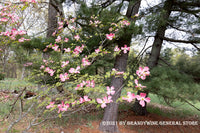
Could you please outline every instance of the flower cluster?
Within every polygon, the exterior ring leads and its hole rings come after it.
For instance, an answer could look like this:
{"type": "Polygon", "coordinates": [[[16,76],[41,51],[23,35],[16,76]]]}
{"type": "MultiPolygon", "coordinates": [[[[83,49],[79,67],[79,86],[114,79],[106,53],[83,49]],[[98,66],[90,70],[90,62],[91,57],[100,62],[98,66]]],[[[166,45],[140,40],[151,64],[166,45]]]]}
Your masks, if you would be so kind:
{"type": "Polygon", "coordinates": [[[31,66],[33,63],[32,62],[28,62],[23,65],[26,67],[31,66]]]}
{"type": "Polygon", "coordinates": [[[92,100],[87,97],[89,96],[87,96],[82,97],[84,98],[80,97],[79,103],[82,103],[91,101],[92,100]]]}
{"type": "MultiPolygon", "coordinates": [[[[146,94],[144,93],[140,93],[140,95],[135,95],[134,93],[128,92],[127,91],[127,95],[126,97],[122,97],[122,99],[128,101],[128,102],[132,102],[135,98],[140,101],[139,104],[143,107],[145,106],[145,102],[148,102],[146,103],[150,102],[150,98],[148,96],[146,99],[146,94]]],[[[141,68],[143,67],[139,67],[139,70],[136,71],[136,73],[140,79],[141,78],[142,80],[146,79],[147,78],[145,77],[150,75],[149,68],[147,67],[141,68]]],[[[136,79],[134,80],[136,85],[135,88],[141,89],[146,88],[146,86],[142,86],[142,85],[138,83],[138,79],[136,79]]]]}
{"type": "MultiPolygon", "coordinates": [[[[26,34],[26,31],[22,30],[19,31],[15,28],[11,28],[14,27],[18,27],[19,23],[19,21],[18,23],[19,18],[16,13],[16,10],[19,5],[17,6],[13,6],[13,4],[8,2],[5,2],[5,5],[3,6],[0,5],[0,24],[4,24],[8,27],[10,27],[7,29],[11,29],[10,31],[6,30],[8,31],[2,31],[0,32],[0,36],[9,37],[10,40],[16,40],[17,38],[18,37],[26,34]]],[[[27,41],[31,39],[26,39],[22,37],[17,41],[22,42],[27,41]]]]}
{"type": "Polygon", "coordinates": [[[80,73],[79,69],[80,71],[80,66],[77,66],[76,70],[75,68],[71,68],[69,69],[69,73],[73,74],[74,73],[80,73]]]}
{"type": "Polygon", "coordinates": [[[135,95],[134,93],[128,92],[127,93],[127,97],[122,97],[122,99],[128,101],[130,103],[131,102],[136,98],[139,102],[139,103],[143,108],[145,106],[145,102],[149,103],[151,99],[148,97],[146,99],[146,93],[140,93],[140,95],[135,95]]]}
{"type": "Polygon", "coordinates": [[[22,2],[27,2],[32,3],[36,3],[36,0],[19,0],[22,2]]]}
{"type": "MultiPolygon", "coordinates": [[[[63,100],[62,103],[57,105],[58,111],[58,113],[68,111],[70,107],[70,105],[71,104],[71,106],[72,106],[78,102],[76,100],[73,102],[69,104],[70,103],[67,103],[65,104],[63,100]]],[[[85,102],[88,102],[92,100],[87,96],[83,96],[83,97],[84,98],[80,97],[79,102],[81,104],[85,102]]],[[[46,109],[54,108],[55,106],[55,102],[50,102],[50,104],[46,106],[46,109]]]]}
{"type": "Polygon", "coordinates": [[[100,19],[99,21],[97,17],[98,16],[91,16],[91,20],[88,22],[90,22],[89,25],[96,27],[98,27],[101,23],[100,19]]]}
{"type": "MultiPolygon", "coordinates": [[[[130,52],[130,47],[127,47],[127,45],[124,45],[124,47],[121,47],[121,49],[123,52],[124,53],[128,53],[129,50],[130,52]]],[[[120,49],[117,45],[116,47],[115,45],[114,52],[116,52],[120,51],[120,49]]]]}
{"type": "Polygon", "coordinates": [[[122,71],[117,71],[114,67],[112,70],[113,74],[118,75],[123,75],[125,73],[122,71]]]}
{"type": "Polygon", "coordinates": [[[83,43],[82,46],[76,46],[76,47],[73,52],[73,54],[77,55],[83,51],[84,47],[83,43]]]}
{"type": "Polygon", "coordinates": [[[105,108],[107,105],[108,104],[112,102],[113,102],[111,94],[112,95],[116,94],[115,93],[114,88],[112,85],[111,87],[107,86],[107,95],[109,96],[106,96],[102,99],[98,98],[96,99],[97,103],[101,104],[101,108],[105,108]]]}
{"type": "Polygon", "coordinates": [[[85,66],[91,65],[92,64],[88,61],[87,56],[86,57],[82,59],[82,65],[85,66]]]}
{"type": "Polygon", "coordinates": [[[60,74],[60,77],[59,75],[61,82],[67,81],[65,80],[69,79],[68,73],[63,73],[65,74],[60,74]]]}
{"type": "MultiPolygon", "coordinates": [[[[0,36],[6,36],[10,38],[12,40],[16,40],[17,35],[18,36],[21,36],[26,34],[26,31],[23,30],[19,31],[17,31],[14,27],[11,31],[7,31],[3,32],[0,33],[0,36]]],[[[20,42],[24,42],[26,40],[28,41],[30,39],[26,39],[24,38],[23,37],[18,40],[20,42]]]]}
{"type": "Polygon", "coordinates": [[[78,84],[76,88],[75,89],[75,90],[82,89],[85,85],[86,87],[90,87],[94,88],[95,86],[95,84],[94,80],[88,81],[90,80],[86,81],[82,81],[82,83],[78,84]]]}
{"type": "Polygon", "coordinates": [[[44,71],[45,72],[49,73],[51,77],[52,75],[53,77],[55,70],[51,69],[48,67],[46,67],[44,71]]]}
{"type": "Polygon", "coordinates": [[[106,104],[113,102],[112,100],[112,96],[106,96],[102,99],[98,98],[96,99],[97,101],[97,103],[101,104],[101,108],[105,108],[107,105],[106,104]]]}
{"type": "Polygon", "coordinates": [[[121,22],[120,20],[121,27],[129,26],[130,24],[130,22],[126,20],[122,20],[121,22]]]}
{"type": "Polygon", "coordinates": [[[115,36],[115,34],[113,33],[109,33],[111,34],[106,34],[106,38],[109,40],[112,40],[115,36]]]}
{"type": "Polygon", "coordinates": [[[145,77],[150,75],[149,68],[147,67],[141,68],[143,67],[139,67],[139,70],[136,71],[136,73],[139,77],[140,78],[143,80],[144,80],[147,78],[145,77]]]}

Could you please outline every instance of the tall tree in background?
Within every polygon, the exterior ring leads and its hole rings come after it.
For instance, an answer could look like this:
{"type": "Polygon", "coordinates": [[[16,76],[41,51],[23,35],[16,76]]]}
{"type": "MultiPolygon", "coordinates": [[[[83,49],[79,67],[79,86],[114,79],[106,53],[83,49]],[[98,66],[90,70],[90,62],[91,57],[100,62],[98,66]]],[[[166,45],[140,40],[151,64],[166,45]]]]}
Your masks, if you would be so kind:
{"type": "MultiPolygon", "coordinates": [[[[56,31],[57,31],[58,25],[58,17],[59,15],[61,19],[64,19],[64,13],[63,9],[62,4],[65,0],[49,0],[48,15],[48,20],[47,33],[46,37],[48,38],[52,38],[52,34],[56,31]]],[[[43,56],[44,58],[48,58],[49,57],[48,53],[44,53],[43,56]]]]}
{"type": "MultiPolygon", "coordinates": [[[[168,24],[168,20],[171,12],[171,9],[173,5],[173,0],[166,0],[164,4],[163,11],[159,13],[161,14],[159,15],[162,21],[158,27],[156,33],[151,51],[151,53],[148,61],[147,66],[151,69],[157,65],[158,63],[159,58],[162,45],[164,36],[165,36],[165,32],[167,28],[168,24]]],[[[145,104],[145,107],[143,107],[140,105],[138,100],[136,100],[133,106],[133,108],[134,112],[138,115],[145,115],[147,114],[146,105],[148,104],[145,104]]],[[[140,92],[142,91],[138,91],[138,94],[142,93],[140,92]]]]}
{"type": "MultiPolygon", "coordinates": [[[[155,29],[155,33],[154,40],[150,54],[149,60],[148,60],[147,64],[150,68],[151,69],[158,65],[158,62],[160,58],[160,54],[163,43],[163,41],[166,41],[178,43],[192,44],[198,51],[199,49],[199,45],[198,47],[199,40],[200,39],[194,36],[199,33],[197,29],[192,26],[192,24],[196,25],[196,27],[198,27],[199,21],[199,4],[195,2],[197,4],[195,4],[191,1],[184,2],[177,0],[167,0],[162,3],[162,2],[159,4],[146,10],[146,13],[150,12],[154,15],[156,15],[156,17],[152,17],[150,21],[147,21],[148,25],[153,29],[155,29]],[[167,35],[168,36],[167,38],[165,33],[167,29],[173,30],[177,33],[173,35],[167,35]],[[178,33],[182,33],[187,34],[187,38],[184,38],[185,37],[179,35],[178,33]],[[154,22],[152,27],[151,22],[151,21],[154,22]],[[185,39],[178,39],[176,38],[183,38],[185,39]],[[193,18],[192,20],[190,19],[193,18]]],[[[139,115],[146,115],[147,111],[146,110],[146,105],[143,109],[139,104],[137,100],[136,99],[135,105],[134,103],[133,110],[139,115]]]]}
{"type": "MultiPolygon", "coordinates": [[[[123,87],[124,81],[123,77],[115,77],[113,76],[111,80],[111,85],[109,86],[114,86],[115,90],[117,93],[113,96],[112,97],[113,103],[111,103],[107,106],[105,110],[103,119],[99,127],[100,130],[103,131],[114,133],[115,132],[119,132],[117,124],[112,125],[106,124],[104,123],[107,122],[113,122],[117,121],[118,115],[118,103],[116,103],[117,99],[120,97],[121,93],[121,88],[123,87]]],[[[128,57],[128,53],[125,53],[121,52],[120,54],[116,56],[115,61],[114,68],[119,71],[126,71],[128,57]]],[[[132,0],[130,0],[129,5],[127,10],[126,15],[130,20],[133,20],[133,17],[138,13],[141,1],[142,0],[136,0],[138,1],[132,0]]],[[[125,43],[126,44],[129,46],[130,46],[132,35],[131,33],[127,33],[118,40],[117,41],[118,46],[121,47],[123,47],[125,43]]]]}
{"type": "Polygon", "coordinates": [[[167,28],[168,24],[168,22],[170,15],[172,11],[171,10],[173,6],[174,0],[166,0],[164,4],[163,10],[160,14],[160,15],[162,22],[160,22],[160,24],[157,29],[156,34],[154,38],[153,46],[152,47],[151,52],[148,63],[147,62],[147,66],[151,69],[157,65],[158,63],[159,58],[161,49],[162,47],[163,39],[165,36],[165,32],[167,28]]]}

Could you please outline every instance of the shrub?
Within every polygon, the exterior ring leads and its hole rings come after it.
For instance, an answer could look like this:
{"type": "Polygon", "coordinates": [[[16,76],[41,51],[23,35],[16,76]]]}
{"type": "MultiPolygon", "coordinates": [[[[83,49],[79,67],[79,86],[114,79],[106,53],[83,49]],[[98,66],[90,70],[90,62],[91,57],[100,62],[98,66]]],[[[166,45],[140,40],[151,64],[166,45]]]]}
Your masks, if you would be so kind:
{"type": "Polygon", "coordinates": [[[198,88],[200,88],[200,85],[194,82],[192,76],[190,76],[184,73],[179,72],[178,70],[174,70],[166,67],[157,67],[153,69],[152,68],[150,77],[148,80],[145,84],[147,87],[148,85],[148,90],[149,92],[157,95],[158,97],[163,98],[166,103],[172,105],[170,104],[177,100],[182,101],[188,100],[195,101],[199,100],[198,94],[199,96],[200,92],[198,88]]]}

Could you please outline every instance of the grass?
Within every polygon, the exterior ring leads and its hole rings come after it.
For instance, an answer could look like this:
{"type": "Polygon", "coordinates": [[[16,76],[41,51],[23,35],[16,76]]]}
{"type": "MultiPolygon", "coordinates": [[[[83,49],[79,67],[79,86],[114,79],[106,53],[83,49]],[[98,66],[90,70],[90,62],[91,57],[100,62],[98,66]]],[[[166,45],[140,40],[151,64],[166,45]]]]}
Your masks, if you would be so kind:
{"type": "Polygon", "coordinates": [[[9,106],[13,103],[10,101],[6,101],[8,102],[0,102],[0,118],[2,118],[8,114],[10,112],[11,106],[9,106]]]}
{"type": "Polygon", "coordinates": [[[36,87],[36,85],[32,83],[28,82],[27,81],[18,79],[7,78],[4,80],[0,80],[0,90],[20,90],[20,89],[25,87],[32,88],[36,87]]]}
{"type": "MultiPolygon", "coordinates": [[[[192,116],[197,115],[199,118],[200,116],[200,111],[199,111],[190,105],[186,103],[178,101],[176,101],[171,104],[171,106],[176,110],[169,112],[165,112],[158,108],[156,108],[148,107],[147,109],[149,112],[164,116],[175,117],[173,116],[178,117],[192,116]]],[[[166,106],[170,106],[166,104],[163,99],[161,99],[157,96],[153,94],[149,94],[149,96],[151,99],[151,103],[155,103],[160,104],[166,106]]],[[[200,108],[200,103],[194,103],[192,104],[196,106],[194,107],[200,108]]],[[[192,103],[191,100],[190,103],[192,103]]]]}

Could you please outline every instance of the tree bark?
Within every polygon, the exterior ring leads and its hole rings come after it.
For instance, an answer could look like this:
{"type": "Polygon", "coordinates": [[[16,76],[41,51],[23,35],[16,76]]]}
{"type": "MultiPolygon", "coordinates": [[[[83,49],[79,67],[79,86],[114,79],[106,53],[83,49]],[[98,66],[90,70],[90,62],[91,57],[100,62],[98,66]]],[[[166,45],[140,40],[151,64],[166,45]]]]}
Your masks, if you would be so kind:
{"type": "MultiPolygon", "coordinates": [[[[169,0],[165,1],[163,9],[164,9],[164,13],[161,17],[163,18],[161,19],[166,21],[160,25],[157,30],[156,33],[155,37],[151,51],[151,53],[148,61],[147,66],[151,69],[156,66],[157,66],[159,60],[160,52],[162,47],[163,39],[165,35],[165,32],[167,28],[168,24],[168,20],[170,16],[172,7],[173,5],[174,0],[169,0]]],[[[147,104],[143,107],[140,105],[138,100],[136,98],[136,100],[133,106],[133,111],[138,115],[147,115],[147,111],[146,108],[147,104]]],[[[147,93],[148,95],[148,91],[137,91],[139,96],[141,92],[143,93],[147,93]]]]}
{"type": "MultiPolygon", "coordinates": [[[[118,129],[117,124],[118,108],[118,103],[116,103],[116,100],[120,97],[121,93],[121,88],[124,82],[124,81],[123,77],[112,77],[111,82],[111,86],[114,86],[115,90],[115,92],[118,92],[113,96],[112,97],[113,103],[111,103],[107,106],[105,110],[103,119],[99,127],[99,128],[101,131],[112,132],[119,132],[118,129]],[[108,122],[110,123],[107,123],[108,122]]],[[[122,51],[119,55],[116,56],[114,68],[118,70],[119,71],[126,71],[127,62],[128,58],[128,53],[124,54],[122,51]]]]}
{"type": "Polygon", "coordinates": [[[52,37],[53,32],[57,29],[58,23],[57,14],[58,16],[57,11],[53,5],[52,4],[54,0],[50,0],[49,2],[48,15],[48,27],[47,34],[47,38],[52,37]]]}
{"type": "MultiPolygon", "coordinates": [[[[54,0],[50,0],[49,2],[48,13],[48,24],[46,37],[49,38],[53,37],[52,35],[56,30],[58,26],[58,19],[57,17],[58,13],[56,9],[54,4],[52,3],[55,3],[54,0]]],[[[50,53],[45,52],[44,51],[43,56],[44,59],[48,59],[50,55],[48,54],[50,53]]]]}
{"type": "Polygon", "coordinates": [[[156,32],[155,38],[153,44],[152,51],[151,49],[151,54],[149,60],[147,64],[147,66],[151,69],[157,65],[158,63],[159,58],[162,45],[163,41],[163,39],[165,36],[165,32],[167,28],[168,24],[168,20],[170,16],[172,7],[173,7],[173,4],[174,0],[169,0],[165,1],[163,9],[164,9],[164,13],[162,17],[162,20],[165,20],[165,22],[159,26],[156,32]]]}
{"type": "MultiPolygon", "coordinates": [[[[123,77],[122,76],[120,77],[112,77],[111,82],[111,86],[114,86],[116,94],[115,93],[112,97],[113,102],[108,105],[105,110],[103,119],[101,123],[100,122],[99,130],[104,131],[102,132],[116,133],[120,132],[118,129],[117,121],[118,117],[118,103],[116,102],[119,97],[120,97],[121,93],[121,87],[123,87],[124,81],[123,77]]],[[[126,70],[128,58],[128,53],[123,53],[123,51],[122,50],[120,54],[116,56],[114,67],[116,70],[125,72],[126,70]]],[[[136,13],[137,15],[140,6],[141,0],[137,0],[134,4],[134,0],[130,0],[126,15],[130,20],[134,20],[133,17],[136,13]]],[[[126,44],[129,46],[130,46],[130,44],[132,36],[131,34],[127,34],[123,39],[123,37],[118,40],[117,41],[119,47],[125,46],[123,45],[126,44]]]]}

